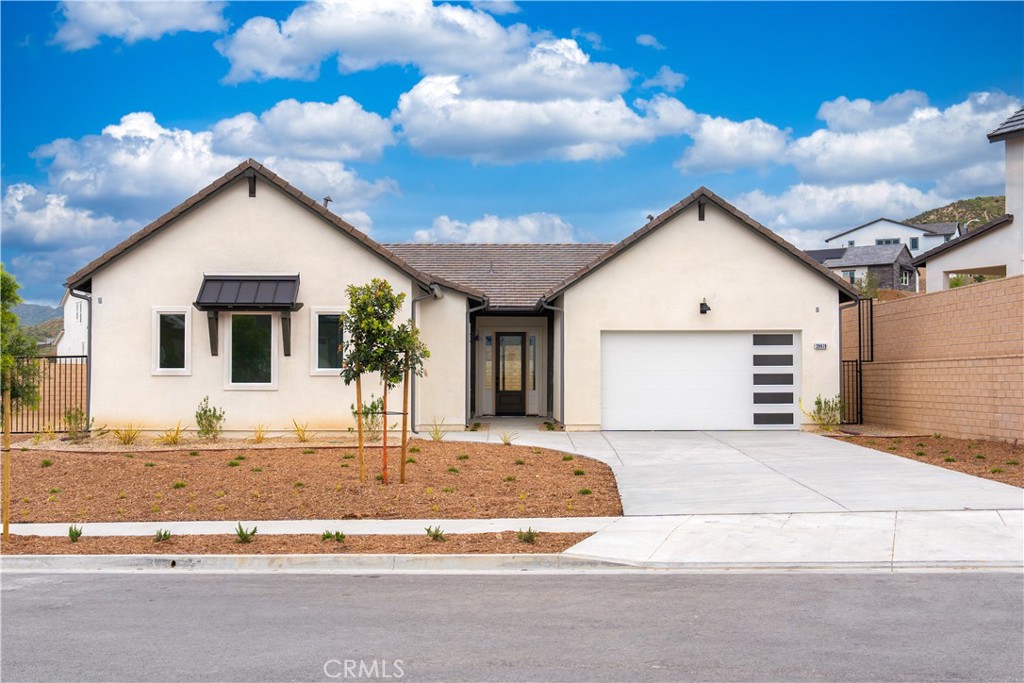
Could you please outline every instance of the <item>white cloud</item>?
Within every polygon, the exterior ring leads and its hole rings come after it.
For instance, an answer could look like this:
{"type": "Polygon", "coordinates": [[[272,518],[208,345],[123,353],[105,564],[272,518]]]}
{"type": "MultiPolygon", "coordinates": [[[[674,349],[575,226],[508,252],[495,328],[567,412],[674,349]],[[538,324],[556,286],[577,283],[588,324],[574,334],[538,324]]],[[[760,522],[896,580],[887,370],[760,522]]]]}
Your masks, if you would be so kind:
{"type": "Polygon", "coordinates": [[[773,195],[757,190],[739,195],[733,202],[749,215],[800,246],[823,248],[823,243],[807,244],[808,240],[799,238],[794,231],[816,230],[830,235],[841,229],[853,227],[878,217],[901,218],[949,203],[951,199],[932,190],[925,192],[903,183],[880,181],[868,183],[843,185],[833,187],[801,183],[791,186],[781,194],[773,195]]]}
{"type": "Polygon", "coordinates": [[[574,39],[582,39],[589,45],[592,50],[598,51],[602,51],[606,49],[603,43],[602,36],[596,32],[588,31],[578,28],[573,28],[571,31],[571,37],[574,39]]]}
{"type": "Polygon", "coordinates": [[[669,67],[663,65],[655,75],[642,83],[642,87],[647,88],[662,88],[670,92],[674,92],[685,85],[687,78],[685,74],[679,73],[674,71],[669,67]]]}
{"type": "Polygon", "coordinates": [[[434,5],[428,0],[376,0],[372,2],[345,0],[340,2],[303,4],[280,23],[266,17],[253,17],[235,32],[217,43],[217,49],[232,63],[226,82],[237,82],[275,78],[312,79],[318,75],[320,63],[336,54],[339,71],[350,72],[372,69],[385,64],[414,65],[429,74],[443,73],[484,72],[515,63],[514,54],[529,46],[529,31],[520,24],[505,28],[486,12],[449,5],[434,5]]]}
{"type": "Polygon", "coordinates": [[[512,0],[472,0],[471,5],[476,9],[485,11],[495,15],[506,15],[519,13],[523,10],[512,0]]]}
{"type": "Polygon", "coordinates": [[[395,143],[390,123],[374,113],[366,111],[350,97],[342,96],[334,103],[312,102],[301,103],[293,99],[281,101],[258,116],[248,112],[220,121],[213,127],[216,150],[227,153],[248,156],[285,155],[311,159],[332,160],[375,160],[379,158],[384,147],[395,143]]]}
{"type": "MultiPolygon", "coordinates": [[[[54,286],[64,283],[68,277],[100,255],[114,243],[101,246],[93,245],[26,252],[14,257],[9,264],[11,272],[15,274],[19,282],[27,292],[34,289],[40,292],[44,291],[52,295],[61,291],[54,286]]],[[[38,300],[28,302],[35,303],[43,302],[38,300]]],[[[57,305],[55,300],[49,305],[57,305]]]]}
{"type": "Polygon", "coordinates": [[[59,3],[59,27],[52,41],[70,51],[89,48],[97,45],[101,36],[108,36],[120,39],[129,44],[146,39],[156,40],[164,35],[181,31],[204,32],[222,32],[228,27],[222,15],[226,2],[143,2],[76,1],[59,3]]]}
{"type": "Polygon", "coordinates": [[[636,44],[646,47],[650,47],[658,50],[662,50],[666,49],[665,46],[660,43],[656,37],[650,34],[641,34],[636,37],[636,44]]]}
{"type": "Polygon", "coordinates": [[[908,119],[916,109],[928,107],[928,99],[925,93],[913,90],[908,90],[903,92],[894,94],[881,101],[872,101],[862,98],[851,100],[844,96],[824,103],[819,107],[818,118],[826,123],[830,130],[842,132],[876,129],[901,123],[908,119]]]}
{"type": "Polygon", "coordinates": [[[477,161],[500,163],[523,160],[549,158],[567,160],[601,159],[621,155],[625,146],[653,139],[659,135],[680,132],[694,115],[679,101],[661,95],[650,101],[636,101],[644,116],[631,109],[621,98],[578,100],[564,99],[540,102],[471,98],[463,94],[459,77],[426,77],[409,92],[402,95],[393,118],[402,125],[404,136],[412,147],[424,153],[444,156],[467,157],[477,161]]]}
{"type": "Polygon", "coordinates": [[[1000,195],[1005,193],[1005,180],[1004,159],[982,162],[955,170],[940,177],[935,185],[935,191],[939,194],[961,198],[966,198],[981,195],[1000,195]]]}
{"type": "Polygon", "coordinates": [[[345,212],[340,216],[346,221],[354,227],[366,234],[371,234],[373,227],[373,222],[372,218],[367,212],[360,210],[351,210],[345,212]]]}
{"type": "Polygon", "coordinates": [[[742,167],[761,166],[781,160],[785,153],[787,140],[790,133],[789,129],[782,130],[757,118],[738,122],[723,118],[700,115],[696,128],[689,132],[694,142],[675,165],[687,173],[732,171],[742,167]]]}
{"type": "Polygon", "coordinates": [[[97,216],[90,210],[68,207],[68,195],[42,192],[34,186],[26,183],[16,183],[8,186],[2,201],[2,209],[4,240],[9,243],[62,248],[71,248],[80,244],[98,241],[114,241],[138,226],[135,222],[118,220],[110,216],[97,216]]]}
{"type": "Polygon", "coordinates": [[[488,214],[470,223],[454,220],[445,215],[437,217],[430,229],[415,231],[414,240],[418,242],[502,243],[561,243],[574,242],[573,226],[558,215],[540,212],[504,218],[488,214]]]}

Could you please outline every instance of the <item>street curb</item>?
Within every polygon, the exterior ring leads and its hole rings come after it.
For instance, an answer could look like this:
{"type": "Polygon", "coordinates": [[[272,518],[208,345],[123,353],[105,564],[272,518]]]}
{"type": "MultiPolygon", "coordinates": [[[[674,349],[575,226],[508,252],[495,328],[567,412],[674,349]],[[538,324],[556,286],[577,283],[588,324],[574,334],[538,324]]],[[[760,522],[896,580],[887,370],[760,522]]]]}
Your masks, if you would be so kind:
{"type": "Polygon", "coordinates": [[[725,563],[680,562],[634,563],[560,554],[459,554],[448,555],[426,554],[374,554],[352,555],[311,554],[253,555],[13,555],[0,557],[0,573],[382,573],[495,573],[528,572],[546,573],[615,572],[671,573],[816,572],[962,572],[967,571],[1024,572],[1024,564],[1011,562],[961,561],[928,561],[841,563],[834,562],[776,563],[767,562],[725,563]]]}

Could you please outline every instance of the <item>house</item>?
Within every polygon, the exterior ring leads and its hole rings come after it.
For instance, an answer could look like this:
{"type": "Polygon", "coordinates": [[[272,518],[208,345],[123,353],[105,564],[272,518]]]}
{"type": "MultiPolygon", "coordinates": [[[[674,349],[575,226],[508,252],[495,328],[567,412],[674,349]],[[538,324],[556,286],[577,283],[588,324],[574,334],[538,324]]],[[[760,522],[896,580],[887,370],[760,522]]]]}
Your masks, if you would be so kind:
{"type": "Polygon", "coordinates": [[[951,275],[980,275],[1002,277],[1024,273],[1024,107],[1016,112],[988,135],[989,143],[1004,142],[1006,214],[976,228],[952,241],[938,246],[917,257],[914,262],[919,268],[926,268],[927,291],[937,291],[949,288],[951,275]]]}
{"type": "Polygon", "coordinates": [[[63,312],[63,328],[58,334],[55,341],[57,356],[83,356],[87,354],[88,344],[89,308],[85,299],[70,296],[70,290],[66,290],[59,305],[63,312]]]}
{"type": "Polygon", "coordinates": [[[807,251],[808,255],[852,284],[863,284],[870,273],[876,278],[878,288],[907,291],[917,291],[917,270],[912,264],[913,260],[907,246],[903,244],[884,244],[867,246],[807,251]]]}
{"type": "Polygon", "coordinates": [[[825,239],[825,243],[831,248],[874,246],[902,244],[906,245],[911,255],[916,256],[934,247],[954,239],[961,233],[961,224],[954,222],[927,224],[914,224],[883,218],[879,218],[825,239]]]}
{"type": "Polygon", "coordinates": [[[858,297],[852,286],[710,191],[702,187],[615,245],[380,245],[258,163],[249,159],[71,276],[66,286],[89,301],[91,414],[100,425],[142,424],[152,429],[188,423],[203,396],[226,411],[225,429],[244,433],[260,422],[281,429],[295,419],[321,431],[349,429],[355,390],[340,380],[338,316],[347,308],[345,286],[383,277],[407,297],[397,319],[414,319],[430,352],[426,375],[411,386],[413,426],[420,430],[436,421],[455,427],[490,415],[539,415],[559,421],[569,429],[794,429],[807,421],[797,405],[840,393],[839,304],[858,297]]]}

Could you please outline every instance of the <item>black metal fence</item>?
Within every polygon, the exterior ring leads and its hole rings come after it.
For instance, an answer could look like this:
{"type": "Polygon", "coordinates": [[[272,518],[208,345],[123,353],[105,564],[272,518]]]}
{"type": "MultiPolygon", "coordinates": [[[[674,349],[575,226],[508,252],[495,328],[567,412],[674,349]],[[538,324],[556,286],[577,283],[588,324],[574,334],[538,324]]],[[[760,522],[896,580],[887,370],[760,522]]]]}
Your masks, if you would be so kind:
{"type": "Polygon", "coordinates": [[[844,409],[842,420],[842,424],[860,424],[862,420],[862,375],[861,360],[842,360],[841,365],[841,393],[844,409]]]}
{"type": "Polygon", "coordinates": [[[88,373],[87,356],[50,356],[15,359],[19,364],[32,366],[39,391],[39,404],[34,407],[23,405],[15,406],[12,412],[12,433],[64,432],[68,430],[68,414],[78,412],[83,427],[85,417],[88,413],[87,396],[87,379],[88,373]]]}

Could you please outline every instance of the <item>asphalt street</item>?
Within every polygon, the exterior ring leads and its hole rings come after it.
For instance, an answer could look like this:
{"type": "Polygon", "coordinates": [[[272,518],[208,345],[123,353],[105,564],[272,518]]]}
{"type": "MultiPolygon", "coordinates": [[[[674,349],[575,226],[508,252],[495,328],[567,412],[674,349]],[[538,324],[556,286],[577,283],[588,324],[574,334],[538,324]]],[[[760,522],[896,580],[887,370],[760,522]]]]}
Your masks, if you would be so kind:
{"type": "Polygon", "coordinates": [[[332,680],[485,681],[541,680],[562,681],[1019,681],[1024,679],[1024,591],[1020,573],[804,573],[788,574],[647,574],[505,575],[77,574],[7,574],[2,577],[2,680],[7,681],[328,681],[332,680]]]}

